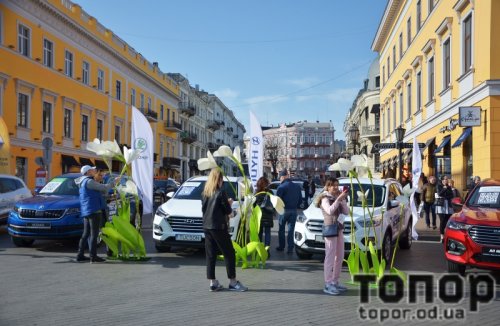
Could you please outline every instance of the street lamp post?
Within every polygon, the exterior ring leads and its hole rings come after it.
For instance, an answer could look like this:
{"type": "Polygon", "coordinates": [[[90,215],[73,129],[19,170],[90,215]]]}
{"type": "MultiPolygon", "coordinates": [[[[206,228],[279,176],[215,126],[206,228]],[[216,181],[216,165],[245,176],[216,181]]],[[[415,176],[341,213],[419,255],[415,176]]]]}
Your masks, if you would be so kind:
{"type": "Polygon", "coordinates": [[[353,124],[349,129],[349,133],[351,141],[353,142],[353,154],[356,155],[356,146],[358,142],[359,138],[359,130],[357,126],[353,124]]]}
{"type": "Polygon", "coordinates": [[[398,171],[399,169],[399,181],[401,184],[402,180],[402,154],[403,140],[405,133],[406,129],[401,126],[399,126],[399,127],[395,129],[395,134],[397,143],[396,143],[398,151],[399,166],[398,171]]]}

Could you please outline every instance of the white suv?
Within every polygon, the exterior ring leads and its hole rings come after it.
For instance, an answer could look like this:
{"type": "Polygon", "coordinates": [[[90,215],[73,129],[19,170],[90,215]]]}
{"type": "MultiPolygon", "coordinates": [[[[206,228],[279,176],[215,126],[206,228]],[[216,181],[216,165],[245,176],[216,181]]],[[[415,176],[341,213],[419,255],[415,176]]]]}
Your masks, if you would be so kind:
{"type": "MultiPolygon", "coordinates": [[[[386,261],[390,261],[392,246],[400,234],[399,247],[403,249],[410,249],[412,242],[412,220],[410,208],[406,205],[403,209],[396,197],[402,194],[401,185],[394,179],[372,179],[375,196],[375,202],[372,206],[373,194],[370,179],[366,178],[359,178],[364,192],[368,191],[367,196],[367,205],[373,212],[373,228],[368,211],[363,209],[360,196],[356,192],[360,190],[359,184],[353,182],[354,194],[353,217],[354,225],[352,225],[350,216],[344,216],[344,238],[345,252],[349,253],[351,246],[351,232],[354,231],[354,240],[362,251],[367,251],[367,245],[371,241],[375,244],[375,234],[377,241],[377,249],[382,249],[382,254],[386,261]]],[[[300,259],[310,259],[314,253],[324,253],[324,241],[321,231],[324,219],[321,210],[316,205],[312,204],[297,217],[294,234],[295,251],[300,259]]],[[[339,187],[350,186],[350,180],[342,177],[339,181],[339,187]]],[[[349,195],[348,204],[351,208],[351,195],[349,195]]],[[[315,204],[319,192],[313,200],[315,204]]]]}
{"type": "Polygon", "coordinates": [[[0,223],[4,223],[7,219],[10,210],[14,208],[14,204],[22,199],[32,197],[31,191],[27,187],[23,181],[19,178],[14,176],[8,175],[0,174],[0,223]]]}
{"type": "MultiPolygon", "coordinates": [[[[191,178],[182,184],[180,188],[174,193],[166,194],[172,198],[159,207],[155,214],[153,222],[153,237],[157,251],[162,252],[166,252],[170,250],[172,246],[181,247],[204,247],[204,239],[202,213],[202,193],[208,176],[199,176],[191,178]]],[[[233,198],[233,216],[230,220],[229,225],[229,231],[234,241],[235,239],[240,218],[238,209],[239,204],[237,199],[243,197],[242,189],[239,185],[243,178],[239,177],[229,177],[224,179],[223,187],[229,198],[233,198]],[[233,189],[237,190],[239,194],[235,194],[233,189]]]]}

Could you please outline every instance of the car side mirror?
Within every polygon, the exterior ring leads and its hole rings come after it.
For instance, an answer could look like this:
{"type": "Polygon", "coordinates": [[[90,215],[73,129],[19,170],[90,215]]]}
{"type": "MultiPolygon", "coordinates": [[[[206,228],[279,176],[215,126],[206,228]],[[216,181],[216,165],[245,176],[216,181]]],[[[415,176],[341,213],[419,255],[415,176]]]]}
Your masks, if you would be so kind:
{"type": "Polygon", "coordinates": [[[172,198],[174,194],[174,192],[169,192],[165,195],[169,198],[172,198]]]}
{"type": "Polygon", "coordinates": [[[389,203],[389,209],[396,208],[394,207],[399,207],[400,203],[398,200],[390,200],[389,203]]]}

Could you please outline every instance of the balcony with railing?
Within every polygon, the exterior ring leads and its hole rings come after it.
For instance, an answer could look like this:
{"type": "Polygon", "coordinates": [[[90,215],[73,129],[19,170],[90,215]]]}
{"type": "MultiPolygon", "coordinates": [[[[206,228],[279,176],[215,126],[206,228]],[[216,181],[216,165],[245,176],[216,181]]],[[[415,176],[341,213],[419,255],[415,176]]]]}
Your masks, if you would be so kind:
{"type": "Polygon", "coordinates": [[[167,121],[164,121],[164,128],[166,131],[181,132],[182,130],[182,125],[181,123],[169,120],[165,120],[167,121]]]}
{"type": "Polygon", "coordinates": [[[196,113],[196,109],[194,105],[188,102],[179,102],[179,113],[182,114],[183,114],[189,117],[194,116],[196,113]]]}
{"type": "Polygon", "coordinates": [[[197,135],[194,133],[189,132],[185,131],[182,131],[180,134],[180,138],[181,142],[185,143],[190,144],[196,141],[197,139],[197,135]]]}
{"type": "Polygon", "coordinates": [[[207,121],[207,128],[212,130],[215,131],[220,129],[221,125],[220,123],[219,123],[215,120],[211,120],[207,121]]]}
{"type": "Polygon", "coordinates": [[[380,135],[380,130],[379,126],[374,126],[365,126],[361,128],[360,138],[366,138],[379,137],[380,135]]]}
{"type": "Polygon", "coordinates": [[[144,111],[144,115],[149,122],[158,122],[158,113],[150,109],[145,109],[144,111]]]}
{"type": "Polygon", "coordinates": [[[207,145],[208,150],[213,151],[217,150],[218,146],[216,143],[212,142],[208,142],[207,145]]]}

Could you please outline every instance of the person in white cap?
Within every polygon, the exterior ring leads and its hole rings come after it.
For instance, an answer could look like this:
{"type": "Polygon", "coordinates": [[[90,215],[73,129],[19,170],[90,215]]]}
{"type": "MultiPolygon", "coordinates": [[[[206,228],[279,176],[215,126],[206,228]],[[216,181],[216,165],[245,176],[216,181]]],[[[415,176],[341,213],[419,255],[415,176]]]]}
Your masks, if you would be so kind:
{"type": "Polygon", "coordinates": [[[75,180],[75,182],[79,188],[80,214],[82,216],[84,224],[84,230],[81,238],[79,242],[79,247],[76,260],[79,262],[90,260],[91,263],[103,262],[106,260],[97,256],[97,239],[101,222],[103,206],[105,203],[102,196],[110,191],[114,183],[102,184],[93,179],[97,172],[96,167],[86,165],[81,168],[82,177],[75,180]],[[87,242],[89,243],[89,248],[90,258],[84,256],[85,247],[87,242]]]}

